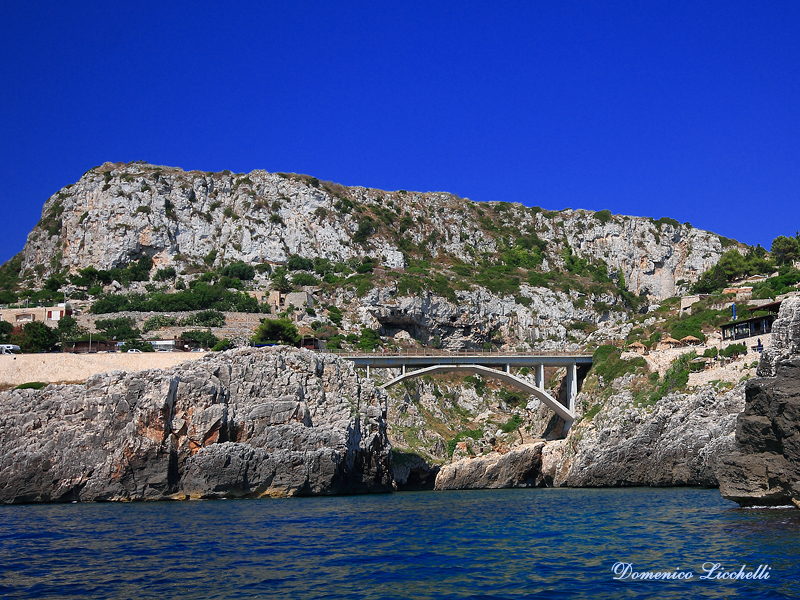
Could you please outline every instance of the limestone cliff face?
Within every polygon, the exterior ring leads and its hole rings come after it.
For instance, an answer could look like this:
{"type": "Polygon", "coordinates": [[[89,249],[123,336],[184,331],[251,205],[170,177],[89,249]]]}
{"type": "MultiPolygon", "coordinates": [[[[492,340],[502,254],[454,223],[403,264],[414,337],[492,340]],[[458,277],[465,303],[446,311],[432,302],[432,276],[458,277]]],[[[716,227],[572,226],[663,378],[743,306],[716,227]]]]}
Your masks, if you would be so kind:
{"type": "Polygon", "coordinates": [[[371,382],[358,379],[351,364],[300,350],[240,349],[166,370],[102,374],[90,378],[85,385],[49,386],[42,391],[22,390],[0,393],[0,503],[63,501],[125,501],[196,498],[282,496],[391,491],[391,454],[386,434],[384,398],[371,382]]]}
{"type": "Polygon", "coordinates": [[[758,369],[759,378],[748,382],[746,390],[746,406],[737,419],[735,451],[725,458],[720,477],[720,491],[723,496],[744,506],[761,505],[787,505],[793,503],[800,508],[800,351],[800,298],[790,298],[783,301],[778,318],[773,324],[773,343],[764,353],[758,369]]]}
{"type": "Polygon", "coordinates": [[[360,299],[344,293],[337,300],[337,304],[346,305],[358,302],[359,322],[367,327],[381,330],[385,335],[394,336],[404,331],[414,338],[431,345],[437,336],[443,348],[458,350],[466,348],[479,348],[494,335],[512,348],[535,342],[538,349],[552,349],[561,348],[571,322],[582,321],[597,324],[598,329],[589,336],[575,331],[589,342],[593,339],[604,340],[625,335],[619,330],[626,320],[626,312],[606,310],[598,316],[595,306],[601,301],[606,307],[621,304],[621,299],[611,294],[589,294],[583,298],[582,307],[577,309],[578,294],[533,287],[523,283],[519,295],[530,300],[524,306],[513,296],[499,296],[482,289],[456,292],[455,302],[427,292],[412,296],[402,296],[397,293],[396,286],[372,290],[360,299]]]}
{"type": "Polygon", "coordinates": [[[652,409],[633,406],[631,390],[625,389],[611,398],[609,403],[590,421],[579,423],[564,440],[550,442],[543,459],[543,470],[548,481],[557,486],[584,487],[619,486],[663,486],[686,485],[717,486],[722,460],[733,450],[736,419],[744,404],[744,384],[740,384],[731,390],[720,395],[710,386],[690,394],[674,393],[659,400],[652,409]]]}
{"type": "Polygon", "coordinates": [[[158,266],[197,264],[212,256],[217,263],[241,260],[250,263],[285,261],[292,254],[341,260],[370,255],[389,268],[404,267],[403,244],[423,245],[434,258],[452,255],[471,265],[485,252],[496,252],[501,236],[513,237],[523,231],[534,232],[547,243],[544,267],[563,266],[568,245],[578,257],[604,261],[612,274],[623,274],[629,290],[661,299],[674,294],[677,280],[693,281],[717,262],[723,250],[719,236],[689,226],[637,217],[608,216],[578,209],[550,213],[518,204],[476,203],[445,193],[389,192],[320,182],[311,177],[254,171],[248,174],[185,172],[178,168],[158,167],[144,163],[106,164],[88,171],[78,182],[64,188],[45,202],[41,221],[30,234],[24,250],[23,268],[40,279],[62,268],[74,271],[91,265],[103,269],[124,265],[147,253],[158,266]],[[357,234],[369,208],[375,232],[365,243],[357,234]]]}

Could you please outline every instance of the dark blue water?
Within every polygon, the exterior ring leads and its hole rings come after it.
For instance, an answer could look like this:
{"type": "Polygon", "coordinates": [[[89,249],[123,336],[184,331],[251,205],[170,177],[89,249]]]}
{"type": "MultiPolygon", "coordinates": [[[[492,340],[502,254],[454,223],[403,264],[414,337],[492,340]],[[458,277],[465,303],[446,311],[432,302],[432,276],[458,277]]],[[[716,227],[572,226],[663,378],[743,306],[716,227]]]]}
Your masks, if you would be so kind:
{"type": "Polygon", "coordinates": [[[137,504],[93,504],[0,506],[0,596],[7,598],[370,598],[800,598],[800,510],[743,510],[722,499],[716,490],[643,488],[600,490],[514,490],[411,493],[355,497],[137,504]],[[754,570],[760,563],[770,565],[769,580],[699,580],[706,562],[719,562],[722,568],[754,570]],[[611,569],[616,562],[631,562],[635,571],[693,571],[691,580],[647,581],[615,580],[611,569]]]}

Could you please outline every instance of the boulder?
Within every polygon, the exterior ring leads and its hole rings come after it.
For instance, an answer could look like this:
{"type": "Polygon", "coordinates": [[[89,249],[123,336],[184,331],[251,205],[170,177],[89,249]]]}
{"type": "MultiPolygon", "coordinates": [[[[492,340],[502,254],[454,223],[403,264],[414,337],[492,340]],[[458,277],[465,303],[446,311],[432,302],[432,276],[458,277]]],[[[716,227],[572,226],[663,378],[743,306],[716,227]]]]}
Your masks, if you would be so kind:
{"type": "Polygon", "coordinates": [[[519,446],[504,454],[493,452],[483,456],[459,460],[443,466],[436,477],[435,490],[516,488],[543,487],[545,483],[542,471],[542,451],[545,441],[519,446]]]}

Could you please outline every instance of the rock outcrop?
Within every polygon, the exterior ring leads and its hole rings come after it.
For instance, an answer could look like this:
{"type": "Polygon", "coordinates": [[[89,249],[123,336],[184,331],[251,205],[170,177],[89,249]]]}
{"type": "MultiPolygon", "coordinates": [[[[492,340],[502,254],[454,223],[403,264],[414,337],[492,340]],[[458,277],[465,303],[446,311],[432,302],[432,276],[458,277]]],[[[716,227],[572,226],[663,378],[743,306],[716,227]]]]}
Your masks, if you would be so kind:
{"type": "Polygon", "coordinates": [[[725,458],[720,474],[720,491],[723,496],[744,506],[765,505],[788,505],[792,503],[800,507],[800,298],[789,298],[783,301],[778,318],[773,324],[773,343],[764,353],[758,369],[760,378],[748,382],[746,390],[746,407],[737,420],[735,452],[725,458]]]}
{"type": "Polygon", "coordinates": [[[384,395],[368,380],[359,380],[351,364],[327,355],[282,349],[239,349],[168,369],[128,373],[119,371],[92,377],[83,385],[52,385],[42,390],[15,390],[0,394],[0,503],[63,501],[126,501],[201,498],[283,496],[391,491],[391,452],[386,434],[384,395]]]}
{"type": "Polygon", "coordinates": [[[575,487],[630,486],[718,485],[718,472],[722,460],[733,448],[736,417],[743,407],[743,383],[720,395],[708,386],[693,394],[674,393],[658,401],[652,410],[632,406],[632,394],[628,389],[620,393],[590,422],[573,429],[566,440],[554,442],[550,457],[546,460],[545,471],[551,470],[554,484],[575,487]]]}
{"type": "Polygon", "coordinates": [[[542,487],[547,484],[542,473],[542,452],[545,442],[538,443],[522,445],[504,454],[495,452],[479,457],[462,459],[443,466],[437,475],[435,485],[435,490],[480,489],[542,487]]]}
{"type": "Polygon", "coordinates": [[[800,356],[800,297],[788,297],[782,301],[778,317],[773,324],[770,345],[764,349],[757,371],[758,377],[773,377],[777,376],[778,362],[784,359],[800,356]]]}

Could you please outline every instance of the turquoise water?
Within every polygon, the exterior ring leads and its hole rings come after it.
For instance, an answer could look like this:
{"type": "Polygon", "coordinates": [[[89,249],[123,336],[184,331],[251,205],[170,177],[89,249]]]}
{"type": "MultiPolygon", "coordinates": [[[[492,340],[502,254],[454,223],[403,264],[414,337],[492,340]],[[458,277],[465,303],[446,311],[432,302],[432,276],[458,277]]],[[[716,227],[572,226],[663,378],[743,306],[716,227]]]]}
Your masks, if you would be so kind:
{"type": "Polygon", "coordinates": [[[547,489],[409,493],[352,497],[137,504],[89,504],[0,506],[0,596],[7,598],[326,598],[800,598],[800,510],[743,510],[722,499],[717,490],[636,488],[591,490],[547,489]],[[760,564],[769,564],[769,580],[700,580],[703,563],[720,562],[721,568],[754,570],[760,564]],[[631,562],[635,571],[693,571],[690,580],[615,580],[612,568],[616,562],[631,562]]]}

